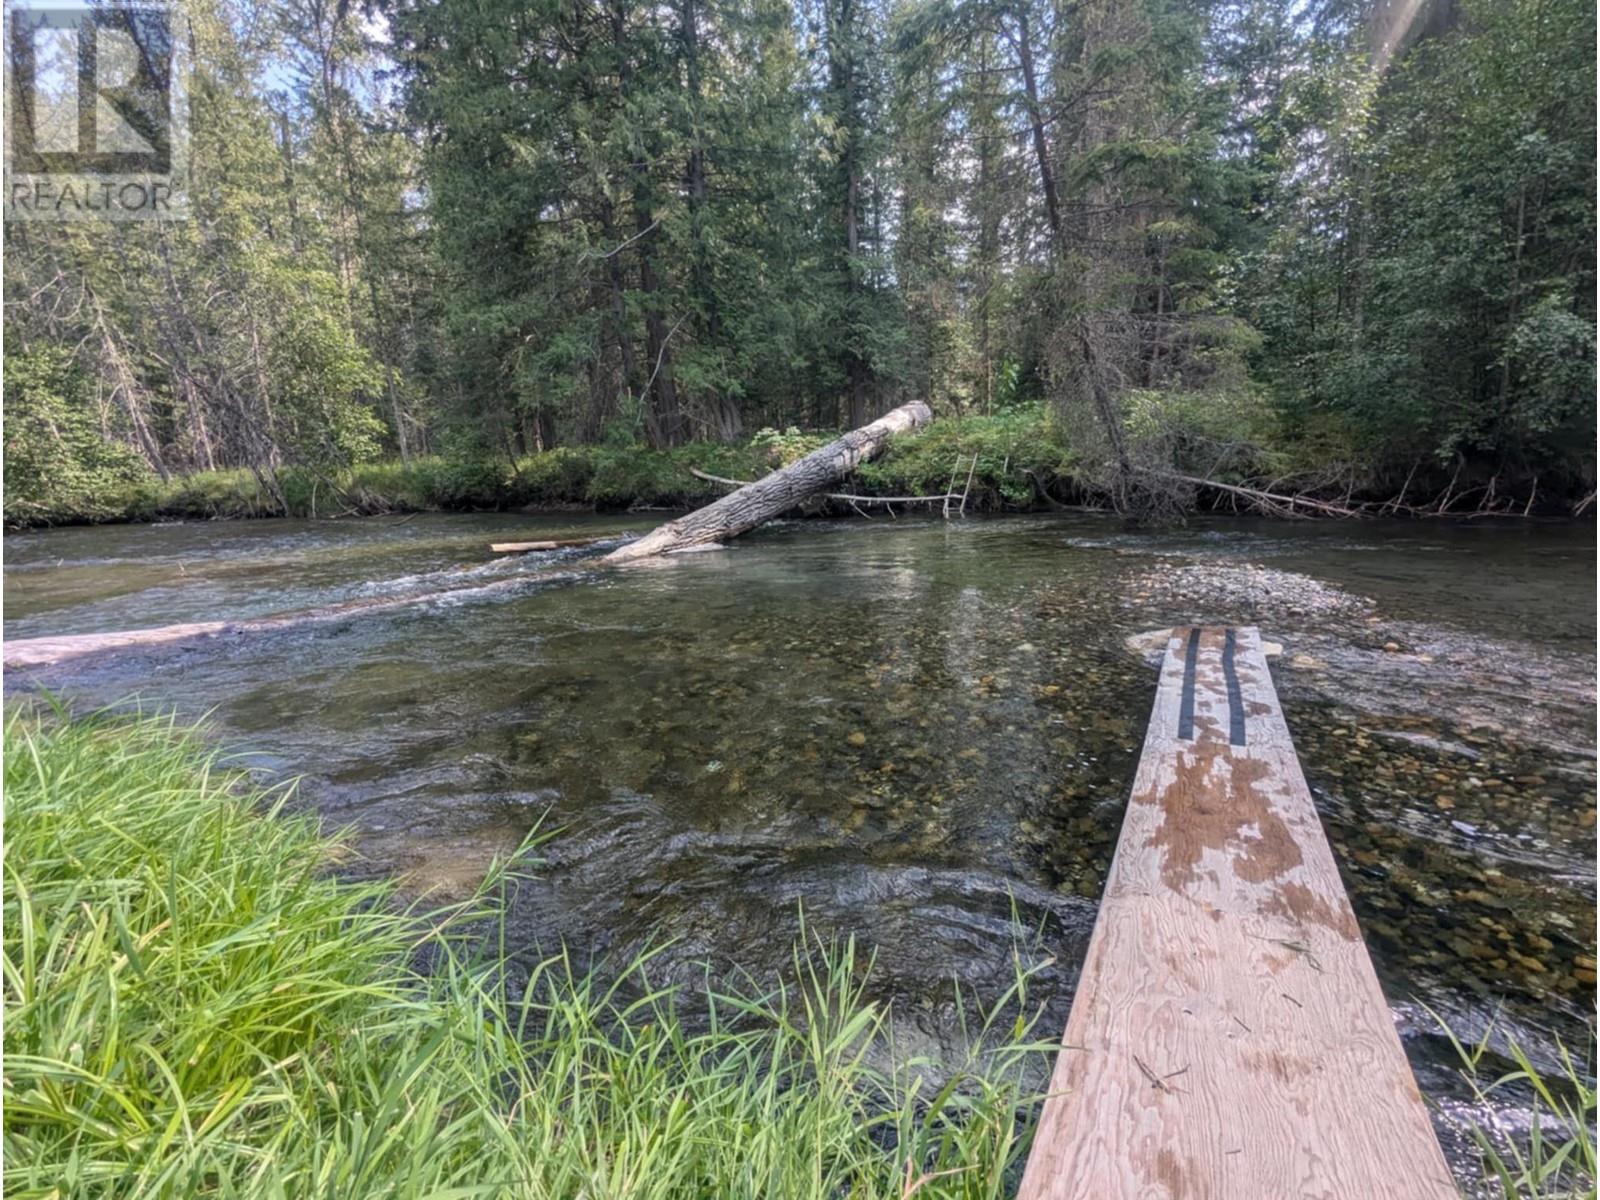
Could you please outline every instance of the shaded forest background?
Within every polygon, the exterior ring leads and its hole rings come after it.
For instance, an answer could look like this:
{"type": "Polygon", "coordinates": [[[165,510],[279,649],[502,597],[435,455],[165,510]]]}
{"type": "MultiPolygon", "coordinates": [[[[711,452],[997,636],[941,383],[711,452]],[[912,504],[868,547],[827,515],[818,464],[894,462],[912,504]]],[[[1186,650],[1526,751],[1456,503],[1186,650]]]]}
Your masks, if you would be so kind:
{"type": "MultiPolygon", "coordinates": [[[[286,479],[356,505],[352,470],[389,460],[439,479],[515,479],[555,448],[631,449],[746,442],[776,451],[919,397],[981,442],[987,421],[1080,491],[1132,506],[1159,471],[1267,483],[1279,490],[1374,497],[1475,495],[1474,504],[1582,509],[1595,492],[1595,7],[1586,0],[670,0],[274,0],[186,0],[181,12],[192,55],[192,219],[116,225],[7,224],[5,272],[5,504],[8,523],[124,513],[129,489],[162,489],[199,472],[242,471],[270,507],[292,510],[286,479]]],[[[927,473],[941,491],[953,456],[928,454],[927,473]]]]}

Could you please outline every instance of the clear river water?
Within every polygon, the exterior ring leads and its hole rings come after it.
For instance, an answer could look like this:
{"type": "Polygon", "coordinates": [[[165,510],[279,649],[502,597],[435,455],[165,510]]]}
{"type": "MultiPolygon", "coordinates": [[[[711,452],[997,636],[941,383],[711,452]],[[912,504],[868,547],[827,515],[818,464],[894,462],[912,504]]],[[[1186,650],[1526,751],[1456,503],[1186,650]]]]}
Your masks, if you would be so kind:
{"type": "MultiPolygon", "coordinates": [[[[1014,949],[1046,961],[1034,988],[1052,1035],[1063,1026],[1143,735],[1156,672],[1124,643],[1131,634],[1199,620],[1255,625],[1285,649],[1273,668],[1293,735],[1413,1065],[1456,1162],[1470,1105],[1434,1012],[1469,1039],[1495,1020],[1550,1066],[1559,1040],[1587,1056],[1595,992],[1595,528],[1575,525],[1211,521],[1147,532],[1096,515],[776,523],[719,551],[601,572],[590,550],[494,559],[489,540],[621,534],[649,527],[651,518],[484,515],[77,528],[5,537],[4,634],[24,638],[247,616],[432,589],[434,599],[331,621],[6,673],[10,694],[47,687],[82,708],[132,699],[214,720],[217,739],[266,774],[303,778],[298,801],[351,833],[363,871],[400,873],[409,888],[461,894],[536,825],[558,830],[512,912],[513,951],[532,957],[565,941],[579,958],[603,960],[667,939],[661,963],[689,980],[703,963],[769,977],[785,970],[800,922],[877,947],[876,987],[930,1048],[957,1038],[952,980],[982,999],[1010,982],[1014,949]]],[[[1488,1116],[1510,1129],[1524,1116],[1510,1092],[1488,1116]]]]}

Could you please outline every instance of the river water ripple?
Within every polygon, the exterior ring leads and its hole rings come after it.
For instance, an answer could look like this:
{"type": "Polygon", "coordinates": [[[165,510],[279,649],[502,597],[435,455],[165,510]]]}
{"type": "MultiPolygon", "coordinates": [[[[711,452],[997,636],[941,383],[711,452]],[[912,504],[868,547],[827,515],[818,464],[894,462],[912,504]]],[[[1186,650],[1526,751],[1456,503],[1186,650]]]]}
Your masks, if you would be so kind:
{"type": "MultiPolygon", "coordinates": [[[[878,947],[877,988],[899,1005],[906,1035],[936,1047],[959,1038],[951,981],[981,998],[1010,982],[1014,952],[1045,962],[1035,989],[1053,1030],[1064,1022],[1141,742],[1156,675],[1124,642],[1131,633],[1195,621],[1258,625],[1285,650],[1273,666],[1291,729],[1413,1064],[1457,1162],[1467,1105],[1450,1047],[1427,1010],[1474,1038],[1495,1018],[1551,1067],[1559,1040],[1585,1053],[1595,991],[1595,544],[1593,528],[1537,524],[1207,522],[1153,533],[1094,516],[777,523],[728,549],[600,573],[575,551],[556,580],[536,558],[491,559],[488,540],[624,533],[649,524],[637,519],[430,515],[396,521],[206,523],[60,530],[5,538],[5,636],[27,637],[256,616],[293,608],[530,576],[527,588],[450,592],[429,603],[266,634],[7,673],[8,692],[47,687],[84,706],[139,699],[216,719],[220,737],[270,774],[303,776],[300,801],[353,832],[366,871],[402,872],[410,886],[459,894],[537,825],[559,829],[513,911],[514,951],[531,958],[564,940],[580,957],[602,959],[670,938],[661,966],[689,980],[712,968],[781,975],[800,924],[878,947]]],[[[1520,1115],[1511,1097],[1494,1118],[1513,1127],[1520,1115]]]]}

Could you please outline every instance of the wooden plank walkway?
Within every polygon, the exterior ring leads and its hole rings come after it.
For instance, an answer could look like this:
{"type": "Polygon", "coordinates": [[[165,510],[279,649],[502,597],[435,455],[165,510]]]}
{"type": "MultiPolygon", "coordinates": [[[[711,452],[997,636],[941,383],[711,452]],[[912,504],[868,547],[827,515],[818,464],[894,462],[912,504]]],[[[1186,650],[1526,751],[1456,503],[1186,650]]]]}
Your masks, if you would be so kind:
{"type": "Polygon", "coordinates": [[[1254,628],[1176,630],[1168,644],[1143,754],[1019,1200],[1260,1200],[1417,1198],[1455,1200],[1454,1186],[1396,1032],[1297,759],[1254,628]]]}

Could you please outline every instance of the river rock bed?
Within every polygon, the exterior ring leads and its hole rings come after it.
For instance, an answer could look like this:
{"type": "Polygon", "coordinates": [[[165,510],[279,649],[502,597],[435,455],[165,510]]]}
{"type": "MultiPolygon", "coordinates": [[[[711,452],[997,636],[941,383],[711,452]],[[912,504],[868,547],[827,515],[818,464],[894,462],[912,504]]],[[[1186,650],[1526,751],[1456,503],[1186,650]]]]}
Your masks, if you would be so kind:
{"type": "MultiPolygon", "coordinates": [[[[793,523],[743,539],[730,553],[667,559],[647,570],[566,576],[543,587],[466,592],[409,609],[53,670],[37,682],[86,706],[138,694],[192,716],[215,710],[219,739],[279,776],[304,775],[300,803],[353,832],[362,872],[402,871],[417,889],[458,896],[536,827],[552,834],[519,879],[508,935],[525,958],[566,943],[583,963],[602,963],[655,944],[662,978],[783,977],[800,927],[878,949],[873,997],[893,1002],[917,1046],[961,1049],[954,986],[973,1004],[1000,997],[1022,963],[1051,1039],[1063,1025],[1138,758],[1156,673],[1124,644],[1129,635],[1194,623],[1254,624],[1285,649],[1271,666],[1297,746],[1424,1092],[1447,1112],[1466,1111],[1454,1053],[1428,1009],[1472,1037],[1497,1018],[1547,1067],[1560,1040],[1583,1047],[1594,987],[1593,645],[1573,597],[1592,593],[1593,541],[1435,526],[1211,523],[1207,528],[1157,532],[1074,518],[793,523]]],[[[530,519],[484,516],[390,527],[364,558],[347,553],[365,527],[252,528],[250,539],[213,526],[158,531],[170,556],[156,561],[129,530],[75,531],[47,563],[51,534],[34,544],[35,566],[7,577],[29,633],[124,628],[278,605],[285,590],[308,606],[392,588],[481,553],[489,541],[541,533],[530,519]]],[[[1512,1096],[1500,1114],[1513,1124],[1524,1109],[1512,1096]]]]}

